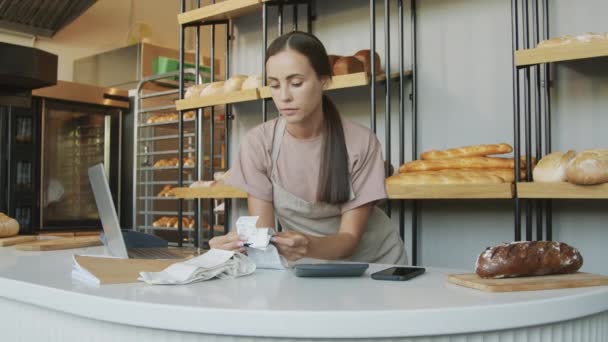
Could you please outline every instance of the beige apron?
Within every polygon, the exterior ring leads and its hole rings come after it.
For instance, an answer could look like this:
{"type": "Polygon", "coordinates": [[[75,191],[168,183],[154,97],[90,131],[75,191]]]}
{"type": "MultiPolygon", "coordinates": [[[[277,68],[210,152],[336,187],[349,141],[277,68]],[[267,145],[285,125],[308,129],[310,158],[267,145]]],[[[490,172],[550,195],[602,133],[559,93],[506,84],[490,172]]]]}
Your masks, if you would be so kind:
{"type": "MultiPolygon", "coordinates": [[[[325,236],[337,233],[340,227],[341,219],[341,210],[339,205],[331,204],[322,202],[312,203],[299,198],[285,190],[278,182],[276,171],[277,161],[281,145],[286,128],[286,121],[279,117],[275,127],[272,151],[272,161],[271,180],[273,188],[273,204],[275,215],[284,230],[291,230],[314,236],[325,236]]],[[[407,264],[407,258],[404,248],[404,244],[401,239],[396,228],[385,213],[376,207],[374,207],[367,224],[365,231],[355,252],[349,260],[360,262],[391,264],[407,264]]],[[[355,198],[351,187],[351,200],[355,198]]]]}

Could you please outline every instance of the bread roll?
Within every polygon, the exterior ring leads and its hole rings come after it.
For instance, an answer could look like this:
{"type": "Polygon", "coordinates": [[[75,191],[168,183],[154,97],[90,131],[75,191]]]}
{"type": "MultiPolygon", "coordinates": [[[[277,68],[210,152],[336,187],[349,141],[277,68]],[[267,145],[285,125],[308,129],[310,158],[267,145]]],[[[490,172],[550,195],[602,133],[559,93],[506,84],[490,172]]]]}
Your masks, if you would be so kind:
{"type": "MultiPolygon", "coordinates": [[[[487,157],[466,157],[462,158],[439,159],[433,160],[417,160],[406,163],[399,168],[399,172],[402,173],[416,171],[426,171],[450,169],[489,169],[487,168],[494,169],[500,168],[505,169],[514,168],[515,163],[513,158],[487,157]]],[[[525,158],[522,156],[521,168],[525,168],[525,158]]]]}
{"type": "Polygon", "coordinates": [[[338,76],[339,75],[343,75],[360,72],[364,72],[364,66],[361,61],[354,57],[346,56],[348,57],[342,57],[337,59],[334,64],[332,69],[334,75],[338,76]]]}
{"type": "Polygon", "coordinates": [[[235,75],[231,77],[224,83],[224,92],[227,93],[231,92],[240,91],[244,82],[248,77],[247,75],[235,75]]]}
{"type": "Polygon", "coordinates": [[[583,259],[578,250],[564,243],[549,241],[534,241],[530,242],[518,242],[504,243],[500,245],[488,248],[478,256],[475,268],[475,272],[481,277],[486,278],[500,278],[573,273],[577,271],[582,265],[583,259]]]}
{"type": "Polygon", "coordinates": [[[201,96],[201,92],[208,86],[208,83],[204,84],[199,84],[189,87],[184,95],[184,98],[199,97],[201,96]]]}
{"type": "Polygon", "coordinates": [[[602,40],[606,39],[604,34],[600,34],[592,32],[586,32],[586,33],[579,35],[573,38],[578,42],[587,43],[592,41],[593,40],[602,40]]]}
{"type": "Polygon", "coordinates": [[[215,82],[210,84],[202,90],[201,95],[202,96],[214,96],[219,95],[224,93],[224,81],[219,81],[221,82],[215,82]]]}
{"type": "Polygon", "coordinates": [[[262,79],[261,75],[250,75],[243,83],[241,89],[243,90],[248,89],[261,88],[263,85],[262,79]]]}
{"type": "Polygon", "coordinates": [[[19,232],[20,226],[18,222],[14,219],[0,212],[0,238],[9,237],[17,235],[19,232]]]}
{"type": "MultiPolygon", "coordinates": [[[[359,51],[353,56],[363,63],[364,67],[364,71],[369,74],[370,72],[371,74],[371,54],[369,49],[364,49],[366,50],[361,50],[359,51]]],[[[377,74],[381,72],[381,66],[380,57],[379,55],[376,51],[374,55],[375,57],[375,71],[377,74]]]]}
{"type": "Polygon", "coordinates": [[[498,154],[509,153],[513,150],[510,144],[503,143],[495,144],[475,145],[443,150],[431,150],[421,153],[421,159],[426,160],[455,158],[479,156],[484,156],[498,154]]]}
{"type": "Polygon", "coordinates": [[[566,36],[557,37],[545,40],[539,43],[537,47],[539,48],[543,48],[559,46],[568,44],[572,42],[574,38],[575,37],[573,37],[569,35],[564,35],[566,36]]]}
{"type": "Polygon", "coordinates": [[[329,62],[330,68],[333,68],[333,66],[338,59],[342,57],[343,56],[335,55],[328,55],[329,62]]]}
{"type": "Polygon", "coordinates": [[[183,114],[183,120],[191,120],[195,118],[196,112],[194,111],[189,111],[184,113],[183,114]]]}
{"type": "Polygon", "coordinates": [[[574,150],[570,150],[565,153],[561,152],[554,152],[547,155],[541,159],[533,170],[533,178],[535,182],[562,182],[566,181],[566,169],[569,163],[574,157],[576,154],[574,150]]]}
{"type": "Polygon", "coordinates": [[[586,185],[590,185],[604,183],[608,182],[608,150],[604,149],[594,149],[581,152],[572,159],[566,169],[566,175],[567,181],[575,184],[586,185]]]}

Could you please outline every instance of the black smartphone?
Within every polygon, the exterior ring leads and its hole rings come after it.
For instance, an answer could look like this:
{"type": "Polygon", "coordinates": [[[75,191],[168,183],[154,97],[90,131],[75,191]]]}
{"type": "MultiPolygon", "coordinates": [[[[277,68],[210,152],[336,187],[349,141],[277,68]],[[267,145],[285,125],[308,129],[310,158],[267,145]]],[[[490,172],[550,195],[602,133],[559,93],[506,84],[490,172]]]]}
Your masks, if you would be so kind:
{"type": "Polygon", "coordinates": [[[403,281],[408,280],[425,273],[425,268],[415,267],[390,267],[390,268],[379,271],[372,274],[371,277],[376,280],[386,280],[403,281]]]}

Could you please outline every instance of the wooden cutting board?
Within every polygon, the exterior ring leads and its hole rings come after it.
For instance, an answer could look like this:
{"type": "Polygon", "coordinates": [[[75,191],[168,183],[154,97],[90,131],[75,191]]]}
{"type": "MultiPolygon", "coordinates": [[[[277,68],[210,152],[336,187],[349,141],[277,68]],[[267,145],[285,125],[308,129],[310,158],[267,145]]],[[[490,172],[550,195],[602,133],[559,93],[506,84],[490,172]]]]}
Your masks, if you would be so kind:
{"type": "Polygon", "coordinates": [[[19,235],[15,236],[3,238],[0,238],[0,247],[12,246],[18,244],[29,242],[38,240],[37,239],[37,237],[33,235],[19,235]]]}
{"type": "Polygon", "coordinates": [[[47,251],[67,249],[80,248],[85,247],[98,246],[102,244],[98,236],[85,236],[81,237],[63,237],[55,239],[43,240],[27,243],[20,244],[15,246],[15,249],[26,251],[47,251]]]}
{"type": "Polygon", "coordinates": [[[497,279],[489,279],[481,278],[477,275],[473,273],[467,274],[456,274],[448,275],[448,282],[467,287],[489,292],[505,292],[526,291],[584,287],[608,285],[608,276],[580,272],[570,274],[528,277],[497,279]]]}

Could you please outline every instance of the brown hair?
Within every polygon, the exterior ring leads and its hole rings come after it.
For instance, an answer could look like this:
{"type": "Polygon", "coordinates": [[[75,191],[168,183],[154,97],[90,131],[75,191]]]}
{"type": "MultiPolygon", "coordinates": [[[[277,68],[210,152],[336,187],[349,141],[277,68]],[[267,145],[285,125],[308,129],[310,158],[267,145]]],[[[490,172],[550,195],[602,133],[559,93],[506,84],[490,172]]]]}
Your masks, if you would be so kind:
{"type": "MultiPolygon", "coordinates": [[[[322,101],[322,109],[324,118],[323,133],[323,151],[321,169],[317,192],[317,200],[328,203],[335,204],[347,202],[350,198],[350,179],[348,169],[348,157],[341,117],[335,105],[327,96],[323,94],[322,101]]],[[[266,62],[271,57],[287,49],[293,50],[305,56],[314,70],[318,78],[325,76],[331,78],[332,70],[327,52],[319,39],[311,34],[299,31],[294,31],[283,35],[274,40],[267,49],[266,62]]]]}

